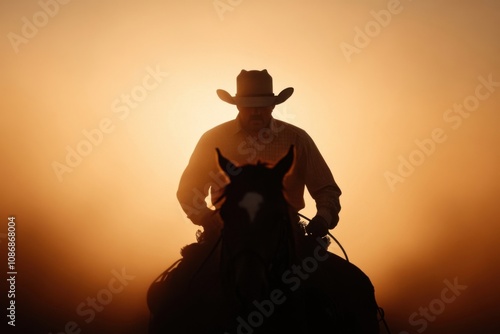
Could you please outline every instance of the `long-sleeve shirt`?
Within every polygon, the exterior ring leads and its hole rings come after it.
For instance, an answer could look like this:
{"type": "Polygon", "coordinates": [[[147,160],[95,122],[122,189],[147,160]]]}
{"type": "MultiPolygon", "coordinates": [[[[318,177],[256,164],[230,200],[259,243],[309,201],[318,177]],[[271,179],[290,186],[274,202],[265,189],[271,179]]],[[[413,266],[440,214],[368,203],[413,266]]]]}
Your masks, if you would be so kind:
{"type": "Polygon", "coordinates": [[[291,145],[295,145],[295,160],[293,168],[283,181],[284,194],[290,206],[297,212],[305,207],[304,196],[305,186],[316,203],[317,214],[324,218],[332,229],[337,224],[340,207],[339,198],[341,191],[335,181],[330,170],[311,137],[303,130],[291,124],[272,118],[269,127],[261,130],[255,137],[249,134],[241,127],[238,117],[213,128],[202,135],[194,150],[187,166],[181,177],[177,193],[177,197],[183,209],[194,224],[202,225],[200,219],[208,209],[205,199],[210,193],[213,204],[222,193],[228,179],[217,165],[216,148],[218,148],[225,157],[238,166],[260,162],[267,163],[271,166],[280,160],[288,151],[291,145]]]}

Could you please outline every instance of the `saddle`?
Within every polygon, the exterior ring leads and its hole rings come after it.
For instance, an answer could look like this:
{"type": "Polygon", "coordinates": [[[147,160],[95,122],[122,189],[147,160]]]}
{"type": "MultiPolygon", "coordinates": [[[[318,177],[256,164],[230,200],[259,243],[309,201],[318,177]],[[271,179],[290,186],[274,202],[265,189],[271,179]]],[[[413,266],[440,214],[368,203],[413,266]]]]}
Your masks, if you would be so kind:
{"type": "Polygon", "coordinates": [[[177,308],[176,304],[182,296],[188,294],[191,280],[203,266],[215,249],[219,241],[212,242],[205,240],[199,232],[196,237],[198,241],[185,246],[180,250],[181,258],[177,260],[154,280],[148,289],[146,298],[148,307],[152,315],[167,312],[171,308],[177,308]]]}

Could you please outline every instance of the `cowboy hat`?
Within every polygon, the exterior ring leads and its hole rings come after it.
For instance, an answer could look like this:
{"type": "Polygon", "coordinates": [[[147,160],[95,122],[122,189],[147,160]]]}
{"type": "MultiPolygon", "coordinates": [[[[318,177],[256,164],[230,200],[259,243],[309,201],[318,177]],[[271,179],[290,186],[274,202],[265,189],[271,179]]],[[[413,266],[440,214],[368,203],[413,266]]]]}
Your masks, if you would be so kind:
{"type": "Polygon", "coordinates": [[[237,77],[237,92],[235,96],[231,96],[227,91],[220,89],[217,90],[217,94],[221,100],[234,105],[245,107],[265,107],[279,104],[287,100],[293,93],[294,89],[289,87],[281,91],[278,95],[274,95],[273,91],[272,78],[265,69],[261,71],[253,70],[247,71],[243,69],[237,77]]]}

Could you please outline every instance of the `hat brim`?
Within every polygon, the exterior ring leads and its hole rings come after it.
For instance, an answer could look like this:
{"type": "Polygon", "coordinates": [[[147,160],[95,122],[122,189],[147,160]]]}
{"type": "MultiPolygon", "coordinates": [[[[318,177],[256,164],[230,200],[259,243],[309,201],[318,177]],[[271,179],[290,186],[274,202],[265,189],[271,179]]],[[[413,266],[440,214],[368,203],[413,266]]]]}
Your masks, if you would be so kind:
{"type": "Polygon", "coordinates": [[[221,100],[234,105],[245,107],[264,107],[276,105],[284,102],[293,94],[294,90],[292,87],[288,87],[280,92],[278,95],[266,96],[255,96],[245,97],[231,96],[227,91],[220,89],[217,90],[217,94],[221,100]]]}

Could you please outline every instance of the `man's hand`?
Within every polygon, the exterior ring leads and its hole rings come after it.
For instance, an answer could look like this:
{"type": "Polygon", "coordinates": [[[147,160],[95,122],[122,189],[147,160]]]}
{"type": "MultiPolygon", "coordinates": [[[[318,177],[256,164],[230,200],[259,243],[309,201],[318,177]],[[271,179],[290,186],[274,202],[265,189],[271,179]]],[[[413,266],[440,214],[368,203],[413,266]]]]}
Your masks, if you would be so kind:
{"type": "Polygon", "coordinates": [[[326,220],[323,217],[316,215],[308,224],[306,227],[306,231],[307,233],[317,237],[323,237],[328,234],[328,224],[326,220]]]}
{"type": "Polygon", "coordinates": [[[220,233],[222,229],[223,225],[223,222],[218,210],[212,211],[214,210],[206,210],[208,211],[204,214],[200,225],[202,225],[204,230],[204,234],[208,237],[208,236],[213,237],[217,237],[220,233]]]}

